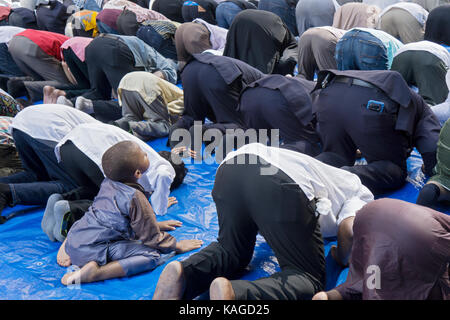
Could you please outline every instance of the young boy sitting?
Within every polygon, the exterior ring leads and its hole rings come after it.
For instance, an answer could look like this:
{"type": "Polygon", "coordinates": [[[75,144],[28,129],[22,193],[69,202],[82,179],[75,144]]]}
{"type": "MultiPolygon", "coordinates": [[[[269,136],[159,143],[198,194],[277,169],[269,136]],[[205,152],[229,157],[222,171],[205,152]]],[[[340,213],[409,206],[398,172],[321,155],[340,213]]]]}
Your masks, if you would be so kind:
{"type": "Polygon", "coordinates": [[[146,154],[137,143],[130,141],[122,141],[109,148],[102,157],[102,166],[106,177],[95,200],[85,215],[72,226],[65,241],[58,252],[58,263],[64,266],[75,265],[83,268],[75,272],[66,274],[60,281],[65,285],[98,281],[119,277],[129,276],[153,269],[163,262],[160,255],[174,251],[178,253],[184,253],[201,247],[203,242],[199,240],[183,240],[177,242],[175,238],[161,230],[173,230],[173,226],[179,226],[177,221],[158,223],[154,212],[141,185],[136,182],[149,167],[149,161],[146,154]]]}

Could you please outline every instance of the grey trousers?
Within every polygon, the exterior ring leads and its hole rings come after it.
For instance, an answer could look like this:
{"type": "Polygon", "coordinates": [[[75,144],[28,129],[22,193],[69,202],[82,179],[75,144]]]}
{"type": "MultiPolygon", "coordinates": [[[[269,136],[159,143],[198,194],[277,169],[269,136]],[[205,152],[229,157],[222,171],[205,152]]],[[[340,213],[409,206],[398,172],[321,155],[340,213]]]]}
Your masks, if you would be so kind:
{"type": "Polygon", "coordinates": [[[334,56],[336,47],[338,40],[332,33],[325,29],[311,28],[304,33],[300,38],[298,44],[298,70],[300,75],[311,81],[313,80],[315,71],[318,71],[326,69],[337,69],[337,64],[334,56]]]}
{"type": "Polygon", "coordinates": [[[161,96],[159,96],[149,105],[141,96],[138,92],[121,89],[122,113],[123,117],[115,122],[119,123],[128,122],[130,129],[134,135],[145,141],[150,139],[168,136],[171,123],[167,107],[164,102],[161,96]]]}
{"type": "Polygon", "coordinates": [[[380,29],[388,33],[394,37],[398,39],[405,44],[413,42],[423,41],[424,37],[424,27],[422,27],[415,17],[405,10],[397,8],[393,8],[383,15],[380,20],[380,29]]]}
{"type": "Polygon", "coordinates": [[[9,50],[14,60],[21,70],[27,75],[32,77],[37,80],[57,81],[63,83],[67,83],[68,81],[61,64],[56,58],[49,55],[42,50],[37,44],[25,37],[21,36],[16,36],[9,42],[9,50]]]}

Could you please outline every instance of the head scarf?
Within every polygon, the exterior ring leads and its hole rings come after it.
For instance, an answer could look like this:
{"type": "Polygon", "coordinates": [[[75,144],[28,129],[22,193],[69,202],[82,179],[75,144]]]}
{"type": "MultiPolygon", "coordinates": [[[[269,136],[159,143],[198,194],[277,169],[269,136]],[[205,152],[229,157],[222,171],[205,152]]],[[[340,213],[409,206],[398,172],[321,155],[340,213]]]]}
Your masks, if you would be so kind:
{"type": "Polygon", "coordinates": [[[155,0],[152,5],[152,10],[156,11],[162,14],[172,21],[177,21],[175,22],[183,23],[184,21],[182,14],[182,8],[184,1],[185,0],[155,0]]]}
{"type": "Polygon", "coordinates": [[[334,15],[333,27],[340,29],[348,30],[357,27],[361,27],[374,28],[377,26],[378,18],[379,13],[380,15],[381,9],[374,5],[370,5],[363,3],[348,3],[338,8],[334,15]]]}
{"type": "Polygon", "coordinates": [[[436,285],[440,290],[440,298],[450,299],[450,283],[448,277],[448,263],[450,259],[450,216],[425,207],[394,199],[385,198],[370,202],[357,212],[353,227],[353,245],[348,276],[345,283],[336,288],[344,299],[383,300],[424,300],[428,298],[432,289],[436,285]]]}
{"type": "Polygon", "coordinates": [[[228,32],[224,55],[241,60],[254,67],[264,73],[271,74],[283,51],[283,43],[288,31],[281,18],[271,12],[260,10],[249,9],[240,12],[234,19],[232,24],[228,32]]]}
{"type": "Polygon", "coordinates": [[[450,46],[450,4],[446,4],[438,7],[434,9],[429,13],[428,18],[426,23],[424,39],[430,41],[448,46],[450,46]]]}
{"type": "Polygon", "coordinates": [[[447,120],[441,130],[438,143],[437,152],[437,163],[434,169],[435,175],[430,178],[430,181],[435,181],[442,185],[446,189],[450,190],[450,120],[447,120]]]}
{"type": "Polygon", "coordinates": [[[182,69],[186,63],[190,60],[191,56],[196,53],[200,53],[208,49],[211,49],[212,47],[210,40],[210,33],[206,27],[202,24],[195,23],[191,22],[182,24],[177,30],[175,34],[175,38],[176,48],[178,60],[180,63],[180,69],[182,69]]]}

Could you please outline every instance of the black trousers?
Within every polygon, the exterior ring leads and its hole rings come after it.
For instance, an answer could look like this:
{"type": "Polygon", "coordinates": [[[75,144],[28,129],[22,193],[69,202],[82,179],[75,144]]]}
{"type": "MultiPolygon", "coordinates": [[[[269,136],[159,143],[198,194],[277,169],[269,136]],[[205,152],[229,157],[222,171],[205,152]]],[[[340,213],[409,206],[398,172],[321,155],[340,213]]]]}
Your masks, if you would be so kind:
{"type": "Polygon", "coordinates": [[[260,164],[249,164],[249,156],[246,156],[246,164],[224,164],[218,169],[212,195],[216,205],[219,223],[219,231],[218,240],[182,262],[186,278],[185,299],[191,299],[208,289],[211,281],[220,276],[235,279],[251,261],[258,231],[273,250],[282,271],[271,276],[253,281],[233,280],[232,284],[237,300],[252,299],[309,299],[317,292],[323,289],[325,278],[325,267],[323,243],[319,225],[314,213],[316,205],[309,201],[303,192],[293,180],[280,170],[275,175],[263,175],[261,169],[265,166],[260,164]]]}
{"type": "Polygon", "coordinates": [[[78,196],[73,196],[70,200],[89,199],[93,199],[97,194],[104,179],[104,175],[96,164],[72,143],[73,142],[69,140],[60,147],[61,164],[80,188],[76,189],[78,196]]]}
{"type": "Polygon", "coordinates": [[[63,232],[68,232],[73,223],[82,218],[92,203],[92,201],[97,194],[104,179],[104,175],[95,163],[80,150],[69,140],[60,147],[61,163],[62,165],[69,174],[76,182],[79,187],[63,194],[64,199],[69,201],[70,214],[67,218],[67,228],[63,232]]]}
{"type": "MultiPolygon", "coordinates": [[[[177,129],[185,129],[189,130],[195,121],[205,122],[206,117],[215,124],[204,126],[203,132],[207,129],[217,129],[224,133],[228,129],[244,128],[245,124],[243,118],[237,110],[239,96],[239,92],[227,84],[219,73],[213,66],[197,61],[191,61],[184,69],[181,75],[184,93],[184,112],[182,117],[172,127],[169,133],[169,144],[173,147],[178,143],[172,139],[172,133],[177,129]]],[[[191,131],[191,139],[195,139],[194,138],[191,131]]]]}
{"type": "Polygon", "coordinates": [[[72,98],[82,94],[87,91],[90,87],[89,76],[86,62],[82,62],[73,51],[71,48],[62,50],[64,58],[72,74],[78,83],[75,85],[58,86],[57,88],[66,91],[66,98],[72,98]]]}
{"type": "MultiPolygon", "coordinates": [[[[254,88],[248,88],[241,96],[239,107],[239,111],[242,113],[248,128],[252,128],[257,130],[262,129],[270,130],[279,129],[279,136],[280,144],[292,150],[313,156],[317,156],[320,152],[319,138],[311,124],[305,127],[290,109],[289,111],[288,103],[279,90],[275,90],[259,87],[254,88]]],[[[298,106],[300,109],[304,106],[298,106]]],[[[270,133],[267,134],[270,138],[270,133]]]]}
{"type": "Polygon", "coordinates": [[[364,185],[368,187],[375,195],[400,188],[405,182],[407,174],[406,160],[411,150],[408,137],[404,133],[395,130],[398,108],[398,104],[389,99],[385,94],[377,89],[334,82],[321,91],[314,104],[317,110],[318,131],[322,141],[324,153],[316,158],[333,166],[340,167],[358,175],[364,185]],[[366,108],[369,99],[385,103],[384,112],[377,112],[366,108]],[[354,166],[357,148],[367,160],[368,165],[354,166]]]}
{"type": "Polygon", "coordinates": [[[116,91],[123,76],[130,72],[144,70],[135,66],[135,62],[133,54],[126,44],[119,40],[108,37],[98,36],[85,49],[86,60],[91,90],[83,95],[85,98],[93,100],[107,100],[111,99],[111,93],[112,89],[116,91]]]}

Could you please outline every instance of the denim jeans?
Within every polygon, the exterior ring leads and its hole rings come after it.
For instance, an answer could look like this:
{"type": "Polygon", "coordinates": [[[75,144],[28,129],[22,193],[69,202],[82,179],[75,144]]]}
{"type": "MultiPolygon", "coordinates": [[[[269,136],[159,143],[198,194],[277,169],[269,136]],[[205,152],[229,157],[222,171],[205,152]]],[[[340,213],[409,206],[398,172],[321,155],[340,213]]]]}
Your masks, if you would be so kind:
{"type": "Polygon", "coordinates": [[[359,30],[351,30],[346,33],[338,42],[336,46],[335,59],[336,57],[337,66],[339,70],[389,70],[389,64],[387,51],[381,40],[369,33],[359,30]]]}
{"type": "Polygon", "coordinates": [[[12,135],[14,139],[23,167],[25,171],[6,177],[0,178],[0,183],[9,184],[12,195],[12,205],[20,204],[29,205],[45,205],[49,196],[55,193],[65,193],[77,187],[76,184],[57,161],[54,151],[55,142],[43,141],[37,140],[17,129],[13,129],[12,135]]]}
{"type": "Polygon", "coordinates": [[[296,5],[295,1],[277,0],[259,0],[258,10],[264,10],[269,11],[279,16],[293,34],[294,36],[298,36],[298,32],[296,20],[296,5]],[[292,2],[292,4],[288,4],[288,2],[292,2]]]}
{"type": "Polygon", "coordinates": [[[450,100],[449,100],[442,103],[431,107],[432,110],[439,120],[442,128],[445,123],[450,117],[450,100]]]}
{"type": "Polygon", "coordinates": [[[102,22],[97,20],[97,27],[100,33],[105,33],[116,34],[120,34],[116,30],[106,24],[102,22]]]}
{"type": "Polygon", "coordinates": [[[239,6],[234,3],[230,2],[223,2],[225,3],[220,3],[216,9],[216,18],[218,26],[224,28],[229,29],[235,16],[240,12],[243,10],[239,7],[239,6]]]}

